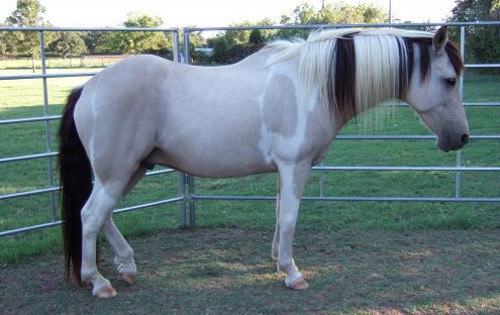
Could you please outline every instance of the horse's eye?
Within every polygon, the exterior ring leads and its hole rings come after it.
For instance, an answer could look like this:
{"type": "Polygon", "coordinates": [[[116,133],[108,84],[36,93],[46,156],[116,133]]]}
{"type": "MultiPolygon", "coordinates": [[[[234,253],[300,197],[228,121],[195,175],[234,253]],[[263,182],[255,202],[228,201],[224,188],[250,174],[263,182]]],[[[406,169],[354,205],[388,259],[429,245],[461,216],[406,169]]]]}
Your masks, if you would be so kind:
{"type": "Polygon", "coordinates": [[[454,87],[456,84],[456,80],[457,82],[456,78],[448,78],[444,80],[447,85],[451,87],[454,87]]]}

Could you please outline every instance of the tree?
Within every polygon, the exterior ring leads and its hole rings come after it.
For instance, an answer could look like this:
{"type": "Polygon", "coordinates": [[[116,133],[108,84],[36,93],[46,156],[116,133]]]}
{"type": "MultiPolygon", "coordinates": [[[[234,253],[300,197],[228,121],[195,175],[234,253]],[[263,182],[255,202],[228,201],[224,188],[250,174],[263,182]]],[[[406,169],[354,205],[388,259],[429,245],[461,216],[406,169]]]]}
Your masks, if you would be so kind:
{"type": "Polygon", "coordinates": [[[17,26],[21,27],[26,26],[39,26],[43,25],[43,19],[42,14],[45,13],[45,7],[41,5],[38,0],[17,0],[16,8],[6,20],[8,25],[13,26],[17,26]]]}
{"type": "Polygon", "coordinates": [[[259,45],[263,43],[264,42],[264,38],[260,30],[259,29],[255,29],[251,31],[249,37],[249,42],[250,44],[259,45]]]}
{"type": "MultiPolygon", "coordinates": [[[[361,4],[353,6],[342,2],[337,2],[323,6],[320,10],[316,11],[314,7],[306,3],[298,5],[294,10],[290,16],[284,15],[282,17],[280,23],[284,25],[302,25],[307,24],[311,25],[318,24],[339,24],[382,23],[386,21],[387,17],[383,9],[372,4],[361,4]]],[[[304,38],[308,36],[310,30],[290,29],[285,29],[278,32],[278,36],[286,38],[296,37],[300,37],[304,38]]]]}
{"type": "Polygon", "coordinates": [[[107,31],[89,31],[83,39],[88,49],[91,54],[118,54],[122,53],[121,47],[121,43],[123,36],[115,32],[107,31]]]}
{"type": "MultiPolygon", "coordinates": [[[[374,23],[382,23],[386,21],[387,17],[383,10],[376,6],[369,4],[361,4],[354,6],[349,5],[343,2],[338,2],[323,6],[321,10],[316,10],[314,6],[304,3],[297,6],[290,15],[284,15],[281,17],[280,24],[285,25],[323,24],[374,23]]],[[[229,30],[220,34],[215,38],[209,41],[209,46],[213,48],[213,61],[217,63],[228,63],[237,61],[241,59],[262,46],[266,42],[275,37],[284,38],[295,38],[300,37],[304,38],[308,36],[310,29],[291,29],[269,30],[229,30]]],[[[231,26],[270,25],[274,24],[271,20],[266,19],[254,24],[247,22],[234,24],[231,26]]]]}
{"type": "Polygon", "coordinates": [[[456,6],[452,10],[452,20],[457,21],[484,21],[494,19],[498,20],[498,15],[500,12],[500,0],[455,0],[456,6]]]}
{"type": "MultiPolygon", "coordinates": [[[[45,11],[45,9],[38,0],[17,0],[16,8],[6,20],[7,25],[15,27],[38,26],[43,26],[44,23],[42,15],[45,11]]],[[[37,32],[12,32],[12,39],[16,47],[18,53],[25,54],[32,58],[32,63],[33,71],[35,71],[35,64],[34,59],[39,56],[40,52],[39,45],[39,37],[37,32]]]]}
{"type": "Polygon", "coordinates": [[[86,52],[87,48],[84,39],[83,41],[83,36],[85,36],[85,33],[79,32],[60,32],[55,40],[51,42],[49,46],[49,50],[62,55],[65,60],[68,54],[81,54],[86,52]]]}
{"type": "MultiPolygon", "coordinates": [[[[465,57],[470,62],[486,63],[497,62],[500,58],[500,28],[493,26],[470,26],[466,28],[467,38],[466,52],[465,57]]],[[[458,22],[475,21],[500,20],[500,0],[456,0],[456,5],[452,10],[452,16],[449,20],[458,22]]]]}
{"type": "MultiPolygon", "coordinates": [[[[15,45],[13,41],[12,34],[8,32],[0,32],[0,56],[10,54],[15,54],[17,50],[15,45]]],[[[5,24],[1,23],[0,22],[0,26],[6,26],[5,24]]]]}
{"type": "Polygon", "coordinates": [[[223,35],[219,35],[212,39],[210,44],[212,45],[213,49],[213,54],[212,58],[214,62],[219,64],[224,63],[225,63],[228,58],[229,60],[228,52],[231,46],[230,45],[227,38],[223,35]]]}
{"type": "MultiPolygon", "coordinates": [[[[150,53],[157,53],[162,50],[172,47],[172,42],[163,32],[126,32],[124,33],[114,33],[107,39],[107,43],[112,50],[122,53],[129,54],[135,54],[147,52],[150,53]]],[[[153,28],[161,26],[163,24],[163,20],[157,16],[150,16],[142,13],[132,12],[127,15],[127,19],[122,25],[129,28],[153,28]]]]}

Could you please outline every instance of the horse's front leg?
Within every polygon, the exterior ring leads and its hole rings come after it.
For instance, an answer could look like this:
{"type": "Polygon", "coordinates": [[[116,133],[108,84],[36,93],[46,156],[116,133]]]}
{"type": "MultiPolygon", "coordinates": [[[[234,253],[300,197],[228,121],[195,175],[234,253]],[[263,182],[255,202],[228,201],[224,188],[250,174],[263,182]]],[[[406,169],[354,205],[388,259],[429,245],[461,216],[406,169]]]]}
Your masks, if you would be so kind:
{"type": "Polygon", "coordinates": [[[283,271],[286,275],[285,283],[288,288],[295,290],[300,290],[305,289],[309,286],[296,266],[292,257],[292,252],[293,236],[296,224],[300,202],[303,191],[310,169],[310,164],[306,163],[299,165],[289,165],[280,167],[280,190],[278,204],[278,217],[277,230],[279,230],[279,239],[274,241],[279,243],[278,248],[278,270],[283,271]]]}
{"type": "Polygon", "coordinates": [[[276,222],[275,229],[272,246],[271,256],[273,260],[277,260],[278,258],[279,249],[280,237],[280,233],[281,233],[279,216],[280,212],[280,179],[278,174],[277,179],[277,190],[276,211],[276,222]]]}

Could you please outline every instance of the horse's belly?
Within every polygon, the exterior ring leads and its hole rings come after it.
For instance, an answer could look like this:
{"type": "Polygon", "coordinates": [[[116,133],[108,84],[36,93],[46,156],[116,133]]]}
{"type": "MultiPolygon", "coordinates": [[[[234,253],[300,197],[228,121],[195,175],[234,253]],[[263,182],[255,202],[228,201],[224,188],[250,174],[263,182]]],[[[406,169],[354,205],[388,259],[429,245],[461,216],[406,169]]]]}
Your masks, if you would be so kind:
{"type": "Polygon", "coordinates": [[[215,178],[226,177],[235,177],[253,174],[272,172],[276,171],[276,167],[274,163],[265,160],[257,149],[240,143],[240,145],[222,145],[213,142],[203,145],[192,143],[180,143],[176,145],[170,146],[165,150],[157,150],[151,155],[149,159],[152,163],[165,165],[196,176],[215,178]]]}

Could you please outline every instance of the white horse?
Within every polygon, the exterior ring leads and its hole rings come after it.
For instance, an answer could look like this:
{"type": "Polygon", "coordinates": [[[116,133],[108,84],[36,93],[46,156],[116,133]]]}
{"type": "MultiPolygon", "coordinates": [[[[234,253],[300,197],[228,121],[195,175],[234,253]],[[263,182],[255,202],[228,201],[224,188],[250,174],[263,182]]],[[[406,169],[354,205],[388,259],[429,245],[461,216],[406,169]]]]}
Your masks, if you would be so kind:
{"type": "Polygon", "coordinates": [[[468,142],[468,124],[460,98],[457,81],[464,65],[456,45],[448,41],[447,32],[444,26],[435,34],[393,29],[359,30],[349,29],[315,32],[307,40],[298,42],[277,41],[236,64],[218,67],[204,67],[184,65],[152,56],[136,56],[118,63],[97,74],[82,87],[73,91],[69,97],[60,126],[60,166],[62,187],[62,209],[66,264],[66,278],[70,276],[71,265],[78,281],[90,281],[93,286],[93,295],[103,298],[116,296],[116,292],[108,280],[99,273],[96,264],[96,236],[101,229],[113,249],[118,270],[126,282],[132,283],[136,274],[133,252],[112,221],[112,210],[145,173],[147,169],[160,164],[197,176],[210,177],[231,177],[270,172],[279,172],[279,189],[276,211],[276,225],[271,256],[277,260],[278,269],[286,274],[285,284],[288,288],[299,290],[309,287],[292,258],[292,241],[301,197],[311,166],[322,160],[336,134],[348,120],[382,102],[391,99],[401,99],[409,103],[428,127],[438,136],[437,146],[444,151],[459,149],[468,142]]]}

